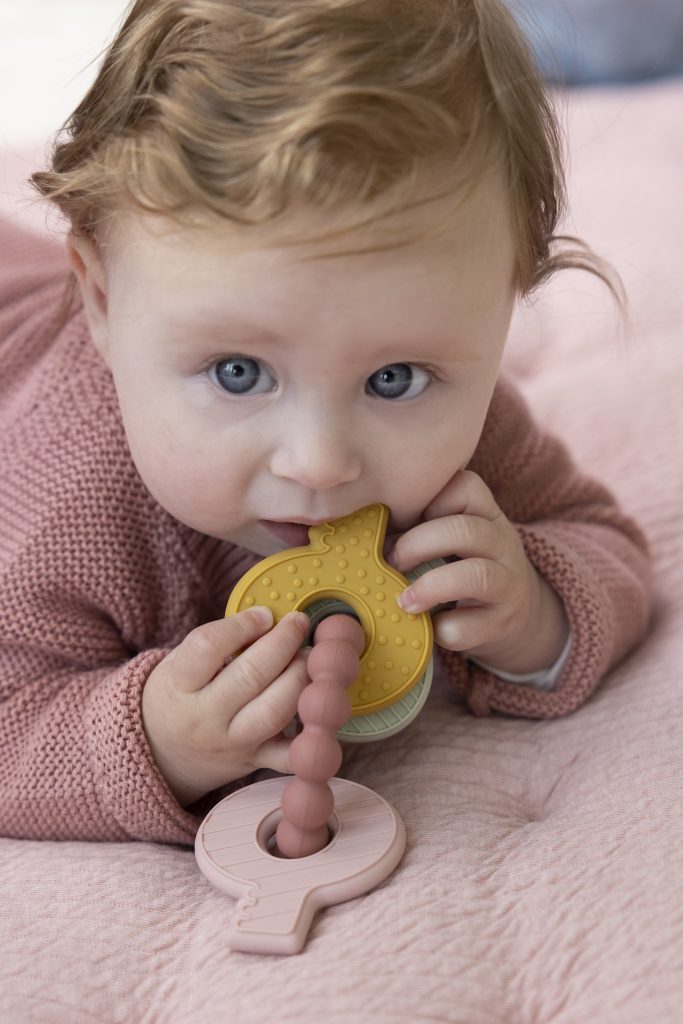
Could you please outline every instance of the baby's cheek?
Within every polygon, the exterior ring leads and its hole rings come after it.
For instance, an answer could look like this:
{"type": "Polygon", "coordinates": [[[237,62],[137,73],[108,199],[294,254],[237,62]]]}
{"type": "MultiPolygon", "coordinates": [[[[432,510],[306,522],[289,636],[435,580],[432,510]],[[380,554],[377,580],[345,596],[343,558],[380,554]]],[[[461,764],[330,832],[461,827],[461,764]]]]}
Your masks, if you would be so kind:
{"type": "Polygon", "coordinates": [[[203,452],[196,447],[162,433],[139,434],[130,441],[131,453],[141,478],[152,495],[163,508],[177,519],[198,529],[203,529],[199,524],[214,517],[219,509],[224,491],[224,476],[218,465],[214,465],[215,456],[205,457],[203,452]]]}
{"type": "Polygon", "coordinates": [[[392,515],[390,527],[391,532],[405,532],[422,520],[424,511],[455,475],[469,460],[467,455],[462,456],[460,446],[456,443],[443,443],[432,446],[426,446],[423,457],[416,458],[412,465],[402,464],[395,473],[395,479],[388,489],[393,499],[385,502],[390,505],[392,515]]]}

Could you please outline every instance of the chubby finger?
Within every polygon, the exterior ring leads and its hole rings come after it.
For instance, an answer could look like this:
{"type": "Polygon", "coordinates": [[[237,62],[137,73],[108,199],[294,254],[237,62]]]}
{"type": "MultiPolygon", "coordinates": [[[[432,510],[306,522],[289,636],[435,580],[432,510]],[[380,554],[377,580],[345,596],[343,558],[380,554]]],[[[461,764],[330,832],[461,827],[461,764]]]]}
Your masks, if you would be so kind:
{"type": "Polygon", "coordinates": [[[463,514],[477,516],[493,521],[500,515],[501,511],[490,489],[480,476],[471,470],[462,469],[455,474],[424,510],[423,517],[426,521],[452,514],[463,514]]]}
{"type": "Polygon", "coordinates": [[[237,712],[269,687],[277,677],[281,675],[295,656],[303,642],[310,624],[307,616],[299,612],[289,612],[267,634],[262,636],[239,654],[220,672],[204,690],[203,698],[223,720],[230,720],[237,712]]]}
{"type": "Polygon", "coordinates": [[[176,686],[185,692],[192,692],[204,688],[225,665],[227,660],[237,651],[252,643],[270,629],[273,621],[272,612],[266,607],[256,606],[224,619],[211,621],[193,629],[165,660],[173,675],[176,686]]]}
{"type": "Polygon", "coordinates": [[[253,760],[254,767],[258,769],[267,769],[284,774],[292,774],[289,759],[289,749],[293,740],[283,737],[276,737],[267,740],[256,750],[253,760]]]}
{"type": "Polygon", "coordinates": [[[509,572],[499,563],[490,559],[480,558],[468,558],[463,560],[431,569],[421,576],[397,597],[397,601],[404,610],[413,613],[425,612],[439,605],[467,599],[486,604],[496,603],[502,599],[509,586],[509,572]]]}
{"type": "Polygon", "coordinates": [[[446,516],[419,524],[402,535],[397,541],[393,550],[387,557],[391,565],[404,573],[429,560],[456,556],[460,558],[477,557],[498,559],[505,551],[505,539],[498,523],[473,515],[458,514],[446,516]]]}
{"type": "Polygon", "coordinates": [[[271,682],[269,686],[241,708],[232,718],[229,726],[230,736],[237,744],[252,747],[256,744],[260,744],[282,732],[291,721],[296,713],[299,699],[303,691],[311,682],[306,665],[307,659],[304,652],[299,651],[280,675],[271,682]]]}
{"type": "Polygon", "coordinates": [[[475,654],[477,648],[496,639],[500,630],[495,611],[489,608],[461,608],[442,612],[433,617],[434,640],[439,646],[452,651],[466,651],[475,654]]]}

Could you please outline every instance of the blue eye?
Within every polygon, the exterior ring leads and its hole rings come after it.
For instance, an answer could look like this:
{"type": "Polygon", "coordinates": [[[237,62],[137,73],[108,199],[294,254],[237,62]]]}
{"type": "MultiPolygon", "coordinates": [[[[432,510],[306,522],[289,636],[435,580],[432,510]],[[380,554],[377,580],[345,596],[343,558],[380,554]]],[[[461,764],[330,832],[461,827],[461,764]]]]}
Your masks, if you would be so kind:
{"type": "Polygon", "coordinates": [[[383,367],[368,378],[367,389],[370,393],[385,399],[407,399],[415,397],[423,392],[429,383],[431,378],[429,373],[421,367],[412,364],[396,363],[383,367]]]}
{"type": "Polygon", "coordinates": [[[236,395],[264,393],[273,390],[274,382],[272,377],[259,361],[251,358],[235,355],[218,361],[211,368],[212,374],[220,387],[230,394],[236,395]]]}

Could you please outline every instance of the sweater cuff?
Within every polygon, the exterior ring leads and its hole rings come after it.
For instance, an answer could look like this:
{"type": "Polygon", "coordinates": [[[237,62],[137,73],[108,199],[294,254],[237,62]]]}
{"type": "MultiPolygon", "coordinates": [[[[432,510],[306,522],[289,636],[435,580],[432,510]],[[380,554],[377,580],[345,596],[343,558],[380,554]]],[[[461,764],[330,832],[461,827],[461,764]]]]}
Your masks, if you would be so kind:
{"type": "Polygon", "coordinates": [[[572,640],[571,633],[569,633],[563,650],[552,666],[545,669],[527,673],[512,673],[492,668],[477,658],[469,657],[468,660],[476,664],[504,681],[522,685],[532,686],[538,690],[547,691],[554,689],[568,659],[571,650],[572,640]]]}
{"type": "Polygon", "coordinates": [[[154,762],[142,725],[141,704],[142,691],[151,672],[172,648],[156,648],[139,654],[119,669],[107,676],[97,688],[87,712],[94,780],[103,817],[109,822],[107,839],[122,838],[171,843],[192,844],[201,819],[182,808],[173,795],[154,762]]]}

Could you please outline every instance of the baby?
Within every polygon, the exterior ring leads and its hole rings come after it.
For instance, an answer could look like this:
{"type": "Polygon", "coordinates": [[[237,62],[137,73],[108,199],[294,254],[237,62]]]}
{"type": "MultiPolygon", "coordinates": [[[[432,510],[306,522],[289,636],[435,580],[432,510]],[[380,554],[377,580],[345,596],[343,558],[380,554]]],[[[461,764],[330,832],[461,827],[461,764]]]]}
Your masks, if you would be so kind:
{"type": "Polygon", "coordinates": [[[399,603],[411,612],[432,609],[438,663],[473,712],[549,717],[567,713],[584,703],[609,668],[643,638],[649,615],[649,565],[645,538],[602,485],[579,472],[563,444],[540,428],[500,367],[513,309],[558,270],[578,266],[598,275],[620,296],[609,269],[579,240],[554,235],[564,204],[559,128],[522,38],[501,0],[136,0],[95,79],[55,147],[50,170],[33,175],[35,187],[67,217],[71,288],[63,295],[63,268],[51,245],[5,228],[0,314],[2,356],[0,531],[1,831],[23,837],[192,842],[204,806],[260,768],[288,772],[289,724],[306,683],[306,614],[291,613],[274,626],[270,612],[255,607],[225,620],[222,609],[235,582],[264,555],[307,543],[307,527],[380,501],[391,510],[385,558],[404,574],[429,560],[444,559],[405,590],[399,603]]]}

